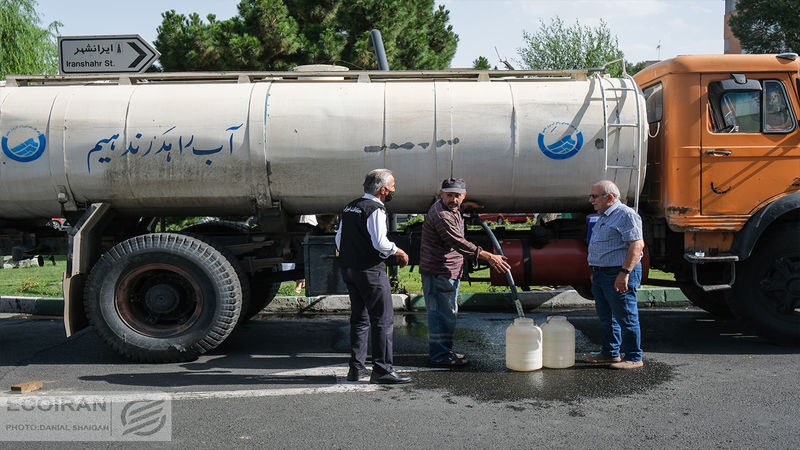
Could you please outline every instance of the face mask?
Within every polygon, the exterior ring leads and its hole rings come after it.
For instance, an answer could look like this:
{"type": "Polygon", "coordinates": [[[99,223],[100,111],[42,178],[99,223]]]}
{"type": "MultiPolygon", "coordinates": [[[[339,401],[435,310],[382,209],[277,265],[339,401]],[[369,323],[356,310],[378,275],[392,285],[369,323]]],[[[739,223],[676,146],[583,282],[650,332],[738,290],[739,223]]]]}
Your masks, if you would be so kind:
{"type": "Polygon", "coordinates": [[[391,201],[393,197],[394,191],[389,191],[384,200],[384,203],[387,203],[391,201]]]}

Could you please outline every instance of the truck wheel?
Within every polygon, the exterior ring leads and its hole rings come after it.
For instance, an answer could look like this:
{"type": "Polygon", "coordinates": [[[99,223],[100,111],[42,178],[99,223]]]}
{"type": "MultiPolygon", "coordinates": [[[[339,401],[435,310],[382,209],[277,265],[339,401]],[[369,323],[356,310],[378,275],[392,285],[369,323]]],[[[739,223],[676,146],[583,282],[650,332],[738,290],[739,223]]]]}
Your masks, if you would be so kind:
{"type": "Polygon", "coordinates": [[[223,254],[210,245],[193,237],[170,232],[138,236],[119,243],[101,257],[92,270],[88,279],[85,295],[85,308],[90,322],[100,337],[116,351],[129,358],[145,362],[171,362],[191,360],[222,343],[232,331],[240,314],[242,298],[242,289],[235,270],[223,254]]]}
{"type": "Polygon", "coordinates": [[[737,279],[728,295],[728,302],[739,317],[747,322],[761,335],[780,344],[800,345],[800,224],[793,223],[778,226],[765,232],[750,257],[737,266],[737,279]]]}
{"type": "Polygon", "coordinates": [[[194,224],[183,229],[181,231],[201,234],[204,233],[247,233],[253,231],[253,229],[245,223],[228,220],[211,220],[206,222],[194,224]]]}
{"type": "MultiPolygon", "coordinates": [[[[724,317],[732,317],[733,315],[730,308],[727,303],[724,291],[705,291],[699,287],[694,283],[691,266],[687,263],[681,265],[681,268],[675,272],[675,278],[678,285],[682,292],[689,300],[693,305],[717,316],[724,317]]],[[[697,273],[702,281],[709,278],[702,273],[697,273]]],[[[702,272],[702,265],[697,269],[702,272]]]]}
{"type": "Polygon", "coordinates": [[[242,313],[243,320],[247,320],[255,316],[269,304],[276,296],[281,285],[281,282],[266,281],[258,272],[249,278],[250,288],[250,299],[247,310],[242,313]]]}
{"type": "Polygon", "coordinates": [[[235,255],[225,248],[219,245],[210,237],[202,235],[190,233],[184,230],[179,232],[180,234],[192,237],[200,240],[211,246],[222,254],[232,266],[240,283],[242,293],[241,312],[237,323],[241,323],[249,318],[245,316],[245,312],[249,310],[249,306],[251,299],[251,291],[249,277],[242,267],[235,255]]]}
{"type": "MultiPolygon", "coordinates": [[[[274,299],[280,287],[281,282],[266,282],[259,274],[247,275],[232,255],[221,249],[222,253],[228,256],[237,272],[243,288],[242,312],[239,318],[238,323],[246,321],[256,315],[274,299]]],[[[183,229],[180,233],[190,233],[195,237],[209,243],[213,241],[212,237],[203,236],[203,233],[247,233],[253,230],[245,224],[240,222],[221,220],[216,220],[193,225],[183,229]]]]}

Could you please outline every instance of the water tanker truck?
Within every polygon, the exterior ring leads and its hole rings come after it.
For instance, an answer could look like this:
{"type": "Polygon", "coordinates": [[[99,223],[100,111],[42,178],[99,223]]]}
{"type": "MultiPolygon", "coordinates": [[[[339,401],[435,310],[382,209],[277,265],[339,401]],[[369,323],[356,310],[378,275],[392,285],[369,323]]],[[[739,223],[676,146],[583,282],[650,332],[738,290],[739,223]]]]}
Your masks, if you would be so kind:
{"type": "MultiPolygon", "coordinates": [[[[63,284],[67,335],[89,325],[117,352],[139,361],[186,361],[219,345],[240,322],[256,314],[274,297],[281,281],[306,277],[310,294],[340,291],[332,234],[297,223],[297,215],[335,213],[360,192],[364,174],[382,166],[394,171],[399,195],[388,205],[390,213],[425,213],[436,197],[440,180],[454,175],[468,180],[470,196],[492,212],[572,213],[571,217],[524,229],[497,231],[520,285],[589,285],[586,261],[587,193],[594,180],[611,179],[620,187],[623,201],[638,207],[644,219],[650,266],[674,271],[679,285],[696,305],[720,314],[740,313],[762,333],[785,343],[800,339],[798,214],[800,203],[797,62],[788,55],[679,57],[649,67],[634,78],[613,78],[589,71],[350,71],[52,76],[9,76],[0,91],[0,232],[4,243],[16,242],[16,253],[55,251],[61,242],[69,258],[63,284]],[[211,221],[166,233],[164,220],[198,216],[251,216],[251,222],[211,221]],[[768,94],[777,89],[789,124],[776,129],[767,123],[768,94]],[[44,225],[51,217],[66,217],[72,226],[66,238],[44,225]]],[[[412,226],[391,236],[415,258],[418,254],[419,233],[412,226]]]]}

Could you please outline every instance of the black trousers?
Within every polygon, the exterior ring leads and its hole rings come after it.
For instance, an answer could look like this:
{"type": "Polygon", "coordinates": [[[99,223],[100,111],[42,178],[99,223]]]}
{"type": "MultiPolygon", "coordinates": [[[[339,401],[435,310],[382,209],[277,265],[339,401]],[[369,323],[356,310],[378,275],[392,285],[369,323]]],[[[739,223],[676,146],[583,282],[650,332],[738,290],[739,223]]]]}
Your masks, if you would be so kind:
{"type": "Polygon", "coordinates": [[[351,304],[350,333],[351,354],[349,365],[358,369],[364,368],[368,344],[368,335],[371,334],[372,342],[373,370],[380,375],[392,372],[393,309],[390,284],[383,263],[375,268],[365,269],[358,269],[342,268],[342,275],[348,289],[351,304]]]}

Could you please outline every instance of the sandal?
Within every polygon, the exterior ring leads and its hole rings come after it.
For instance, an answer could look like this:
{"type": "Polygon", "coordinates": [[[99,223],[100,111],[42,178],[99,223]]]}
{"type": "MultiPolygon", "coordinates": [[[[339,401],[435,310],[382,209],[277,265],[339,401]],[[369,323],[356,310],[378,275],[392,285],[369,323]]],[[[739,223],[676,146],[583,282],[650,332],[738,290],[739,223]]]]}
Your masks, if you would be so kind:
{"type": "Polygon", "coordinates": [[[458,354],[451,352],[444,359],[440,361],[429,361],[429,365],[433,367],[457,367],[464,366],[469,364],[469,362],[464,354],[458,354]]]}

